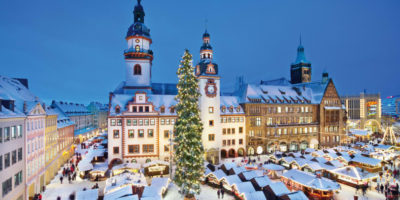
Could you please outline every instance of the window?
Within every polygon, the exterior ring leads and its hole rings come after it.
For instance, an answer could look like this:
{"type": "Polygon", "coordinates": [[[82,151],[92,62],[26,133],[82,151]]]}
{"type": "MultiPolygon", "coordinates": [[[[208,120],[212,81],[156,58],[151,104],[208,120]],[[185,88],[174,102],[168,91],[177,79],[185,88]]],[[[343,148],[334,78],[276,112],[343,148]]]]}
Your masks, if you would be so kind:
{"type": "Polygon", "coordinates": [[[232,134],[235,134],[235,128],[232,128],[232,132],[231,130],[232,134]]]}
{"type": "Polygon", "coordinates": [[[148,126],[149,124],[149,120],[147,119],[144,120],[144,125],[148,126]]]}
{"type": "Polygon", "coordinates": [[[17,161],[17,151],[15,150],[13,151],[12,152],[12,164],[15,164],[17,161]]]}
{"type": "Polygon", "coordinates": [[[120,126],[122,125],[122,120],[120,119],[117,120],[117,125],[120,126]]]}
{"type": "Polygon", "coordinates": [[[270,116],[267,120],[267,125],[272,125],[272,118],[270,116]]]}
{"type": "Polygon", "coordinates": [[[154,135],[154,130],[152,129],[148,129],[148,137],[153,137],[154,135]]]}
{"type": "Polygon", "coordinates": [[[17,174],[15,174],[14,178],[15,182],[15,186],[17,186],[22,183],[22,171],[18,172],[17,174]]]}
{"type": "Polygon", "coordinates": [[[214,108],[213,107],[209,107],[209,113],[214,113],[214,108]]]}
{"type": "Polygon", "coordinates": [[[252,137],[254,137],[254,130],[250,130],[249,132],[249,136],[252,137]]]}
{"type": "Polygon", "coordinates": [[[239,127],[239,134],[243,133],[243,127],[239,127]]]}
{"type": "Polygon", "coordinates": [[[4,142],[3,141],[3,137],[2,128],[0,128],[0,143],[4,142]]]}
{"type": "Polygon", "coordinates": [[[139,112],[143,112],[143,106],[139,106],[139,112]]]}
{"type": "Polygon", "coordinates": [[[225,136],[226,132],[226,128],[223,128],[222,131],[222,132],[225,136]]]}
{"type": "Polygon", "coordinates": [[[209,120],[209,126],[214,126],[214,120],[209,120]]]}
{"type": "Polygon", "coordinates": [[[14,127],[11,127],[11,138],[14,139],[17,137],[16,128],[16,126],[12,126],[14,127]]]}
{"type": "Polygon", "coordinates": [[[146,144],[148,145],[144,144],[143,147],[143,153],[153,153],[154,151],[154,145],[152,144],[146,144]]]}
{"type": "Polygon", "coordinates": [[[133,106],[132,109],[133,112],[137,112],[137,106],[133,106]]]}
{"type": "Polygon", "coordinates": [[[10,140],[10,128],[9,127],[5,127],[4,130],[4,141],[6,142],[10,140]]]}
{"type": "Polygon", "coordinates": [[[261,126],[261,119],[262,118],[258,117],[256,119],[256,126],[261,126]]]}
{"type": "Polygon", "coordinates": [[[209,141],[214,141],[215,139],[215,134],[209,134],[208,137],[209,141]]]}
{"type": "Polygon", "coordinates": [[[129,118],[127,121],[127,126],[131,126],[131,120],[129,118]]]}
{"type": "Polygon", "coordinates": [[[6,168],[10,166],[10,153],[6,153],[5,155],[4,153],[4,157],[5,167],[3,168],[6,168]]]}
{"type": "Polygon", "coordinates": [[[10,178],[3,182],[2,185],[2,191],[3,189],[2,195],[3,197],[9,193],[12,189],[12,179],[10,176],[10,178]]]}
{"type": "Polygon", "coordinates": [[[3,167],[3,157],[4,156],[0,155],[0,171],[2,171],[3,167]]]}
{"type": "Polygon", "coordinates": [[[175,119],[171,119],[171,125],[174,125],[175,123],[175,119]]]}
{"type": "Polygon", "coordinates": [[[130,138],[134,138],[134,130],[133,129],[129,129],[128,132],[128,137],[130,138]]]}
{"type": "Polygon", "coordinates": [[[155,120],[153,119],[150,120],[150,125],[154,125],[155,124],[155,120]]]}
{"type": "Polygon", "coordinates": [[[138,45],[135,46],[135,51],[138,52],[140,51],[140,46],[138,45]]]}
{"type": "Polygon", "coordinates": [[[231,134],[231,129],[229,128],[227,128],[227,134],[231,134]]]}
{"type": "Polygon", "coordinates": [[[133,126],[137,126],[137,120],[133,120],[132,123],[133,121],[133,126]]]}
{"type": "Polygon", "coordinates": [[[166,125],[169,125],[170,123],[170,119],[166,119],[166,125]]]}
{"type": "Polygon", "coordinates": [[[223,140],[223,146],[226,146],[226,140],[223,140]]]}
{"type": "Polygon", "coordinates": [[[119,154],[119,147],[113,147],[113,154],[119,154]]]}
{"type": "Polygon", "coordinates": [[[139,127],[140,126],[144,125],[143,124],[143,120],[138,120],[139,127]]]}
{"type": "Polygon", "coordinates": [[[239,139],[239,144],[242,145],[243,143],[243,139],[239,139]]]}
{"type": "Polygon", "coordinates": [[[164,130],[164,138],[169,138],[169,131],[168,130],[164,130]]]}
{"type": "Polygon", "coordinates": [[[232,139],[232,145],[235,145],[235,139],[232,139]]]}
{"type": "Polygon", "coordinates": [[[144,137],[144,130],[143,129],[139,129],[138,132],[138,137],[144,137]]]}
{"type": "Polygon", "coordinates": [[[128,153],[139,153],[139,145],[128,145],[128,153]]]}
{"type": "Polygon", "coordinates": [[[169,152],[169,146],[168,145],[164,145],[164,152],[169,152]]]}
{"type": "Polygon", "coordinates": [[[227,144],[228,146],[231,145],[231,140],[227,140],[227,144]]]}
{"type": "Polygon", "coordinates": [[[141,75],[141,66],[138,64],[137,63],[134,67],[134,75],[141,75]]]}
{"type": "Polygon", "coordinates": [[[115,126],[115,121],[116,123],[115,119],[111,119],[111,126],[115,126]]]}
{"type": "Polygon", "coordinates": [[[161,125],[163,125],[165,124],[165,120],[163,119],[161,119],[161,123],[160,121],[161,125]]]}
{"type": "Polygon", "coordinates": [[[149,112],[149,106],[145,106],[145,112],[149,112]]]}
{"type": "Polygon", "coordinates": [[[281,107],[277,107],[277,113],[281,113],[281,107]]]}
{"type": "Polygon", "coordinates": [[[23,156],[22,152],[22,148],[19,148],[18,151],[18,161],[21,161],[22,159],[22,154],[23,156]]]}
{"type": "Polygon", "coordinates": [[[119,130],[113,130],[113,138],[119,138],[119,130]]]}

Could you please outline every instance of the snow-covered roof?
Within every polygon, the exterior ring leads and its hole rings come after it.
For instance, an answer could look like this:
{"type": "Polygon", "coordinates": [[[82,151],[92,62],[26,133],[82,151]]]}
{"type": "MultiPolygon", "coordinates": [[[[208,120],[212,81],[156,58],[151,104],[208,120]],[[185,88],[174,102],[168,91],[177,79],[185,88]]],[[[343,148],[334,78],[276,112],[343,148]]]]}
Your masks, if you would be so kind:
{"type": "Polygon", "coordinates": [[[387,150],[391,148],[395,148],[394,147],[390,145],[386,145],[380,144],[373,147],[376,149],[378,149],[387,150]]]}
{"type": "Polygon", "coordinates": [[[239,194],[250,193],[251,193],[256,191],[251,183],[252,182],[242,182],[234,184],[235,188],[236,187],[239,194]]]}
{"type": "Polygon", "coordinates": [[[264,187],[272,183],[272,182],[268,176],[263,176],[259,177],[255,177],[254,180],[258,185],[258,186],[263,187],[264,187]]]}
{"type": "Polygon", "coordinates": [[[98,189],[88,189],[84,191],[82,190],[77,192],[76,195],[76,199],[79,200],[89,200],[98,199],[98,189]]]}
{"type": "Polygon", "coordinates": [[[54,101],[52,101],[52,107],[57,107],[68,116],[73,116],[86,115],[90,115],[90,113],[86,106],[83,104],[74,103],[68,102],[70,103],[66,102],[58,101],[60,102],[54,101]]]}
{"type": "Polygon", "coordinates": [[[357,154],[356,155],[355,153],[354,158],[351,159],[351,161],[360,163],[367,164],[372,166],[376,166],[380,164],[381,162],[381,160],[374,158],[367,157],[357,154]]]}
{"type": "Polygon", "coordinates": [[[220,180],[227,175],[225,173],[223,170],[219,169],[213,172],[208,173],[211,174],[215,176],[218,180],[220,180]]]}
{"type": "Polygon", "coordinates": [[[285,169],[283,166],[275,164],[264,164],[262,167],[266,170],[282,171],[285,169]]]}
{"type": "Polygon", "coordinates": [[[134,173],[136,174],[130,173],[124,173],[108,178],[106,181],[106,183],[104,189],[104,194],[109,193],[119,189],[125,186],[130,186],[134,185],[141,186],[147,186],[147,182],[145,177],[143,174],[139,173],[134,173]]]}
{"type": "Polygon", "coordinates": [[[246,171],[246,169],[244,167],[240,166],[238,167],[234,167],[230,169],[235,173],[233,174],[238,174],[244,171],[246,171]]]}
{"type": "Polygon", "coordinates": [[[291,192],[289,190],[282,182],[275,182],[270,184],[269,185],[269,186],[276,196],[280,196],[291,192]]]}
{"type": "Polygon", "coordinates": [[[311,153],[315,151],[315,149],[311,148],[306,148],[305,151],[307,153],[311,153]]]}
{"type": "Polygon", "coordinates": [[[237,167],[237,164],[233,162],[225,162],[227,163],[223,163],[221,167],[224,166],[226,170],[229,170],[235,167],[237,167]]]}
{"type": "Polygon", "coordinates": [[[159,196],[162,196],[163,192],[167,189],[170,182],[170,179],[168,178],[154,177],[156,178],[152,178],[151,184],[150,188],[151,186],[155,192],[156,191],[159,196]]]}
{"type": "Polygon", "coordinates": [[[220,105],[221,109],[222,107],[226,108],[221,110],[221,115],[229,115],[233,114],[237,115],[238,114],[244,114],[244,110],[240,105],[240,100],[238,96],[220,96],[220,105]],[[231,108],[233,109],[230,109],[231,108]]]}
{"type": "Polygon", "coordinates": [[[357,136],[367,136],[371,134],[372,133],[368,130],[354,129],[350,129],[350,133],[357,136]]]}
{"type": "Polygon", "coordinates": [[[333,190],[337,190],[341,187],[338,183],[334,182],[329,179],[323,177],[319,177],[319,178],[315,175],[307,172],[296,170],[298,169],[292,169],[282,174],[282,177],[284,177],[291,180],[311,188],[321,190],[329,190],[329,191],[333,190]]]}
{"type": "Polygon", "coordinates": [[[132,190],[132,186],[130,185],[125,185],[127,186],[118,187],[113,190],[109,192],[104,192],[104,200],[115,200],[122,197],[126,196],[130,196],[133,195],[132,190]]]}
{"type": "Polygon", "coordinates": [[[232,186],[234,184],[240,183],[242,182],[240,178],[239,179],[238,175],[231,175],[227,176],[221,179],[225,179],[226,183],[228,183],[228,185],[232,186]]]}
{"type": "Polygon", "coordinates": [[[309,198],[305,195],[303,191],[297,191],[284,195],[286,196],[291,200],[309,200],[309,198]]]}
{"type": "Polygon", "coordinates": [[[151,186],[146,186],[143,191],[142,195],[142,199],[145,198],[151,198],[158,199],[162,199],[161,196],[156,189],[158,188],[151,186]]]}
{"type": "Polygon", "coordinates": [[[258,177],[258,175],[255,171],[251,170],[252,171],[245,171],[240,173],[239,176],[241,173],[245,179],[246,180],[248,181],[253,178],[258,177]]]}
{"type": "Polygon", "coordinates": [[[169,163],[165,161],[158,160],[155,160],[151,161],[147,163],[143,164],[143,168],[144,168],[155,165],[165,165],[169,166],[169,163]]]}
{"type": "Polygon", "coordinates": [[[0,118],[10,118],[23,117],[33,109],[37,104],[41,104],[43,102],[39,98],[32,93],[26,86],[22,84],[19,80],[0,75],[0,99],[5,100],[14,100],[14,110],[8,109],[4,106],[1,105],[0,118]],[[24,111],[24,102],[26,106],[24,111]]]}
{"type": "Polygon", "coordinates": [[[136,163],[124,163],[122,164],[118,164],[120,165],[113,166],[112,170],[128,169],[138,169],[142,168],[140,166],[140,164],[136,163]]]}
{"type": "Polygon", "coordinates": [[[88,171],[93,169],[93,165],[89,162],[91,161],[87,161],[81,160],[78,164],[78,166],[77,166],[80,172],[81,171],[88,171]]]}
{"type": "Polygon", "coordinates": [[[340,175],[349,177],[354,179],[361,180],[365,179],[378,177],[378,175],[374,173],[371,173],[367,171],[362,171],[360,168],[352,166],[345,166],[347,167],[343,167],[335,169],[329,170],[333,173],[340,174],[340,175]]]}
{"type": "Polygon", "coordinates": [[[244,194],[245,200],[267,200],[267,198],[265,196],[263,191],[255,191],[257,192],[245,193],[244,194]]]}

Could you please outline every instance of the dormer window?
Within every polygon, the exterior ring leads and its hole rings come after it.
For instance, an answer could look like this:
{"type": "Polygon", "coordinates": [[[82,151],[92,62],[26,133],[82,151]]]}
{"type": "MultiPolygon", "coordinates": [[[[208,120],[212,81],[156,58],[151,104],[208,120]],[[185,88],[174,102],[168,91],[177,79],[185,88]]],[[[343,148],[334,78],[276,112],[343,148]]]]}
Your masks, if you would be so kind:
{"type": "Polygon", "coordinates": [[[237,112],[240,112],[240,108],[239,105],[236,109],[237,112]]]}
{"type": "Polygon", "coordinates": [[[229,109],[230,112],[233,112],[233,106],[230,106],[229,109]]]}
{"type": "Polygon", "coordinates": [[[207,64],[207,72],[210,73],[215,74],[214,64],[213,66],[213,64],[209,64],[208,66],[207,64]]]}
{"type": "Polygon", "coordinates": [[[163,106],[160,107],[160,112],[163,113],[165,113],[165,107],[163,106]]]}
{"type": "Polygon", "coordinates": [[[224,106],[222,106],[221,109],[222,112],[225,112],[226,111],[226,107],[224,106]]]}
{"type": "Polygon", "coordinates": [[[172,106],[170,108],[170,113],[174,113],[175,112],[175,108],[176,107],[172,106]]]}
{"type": "Polygon", "coordinates": [[[120,106],[118,104],[115,108],[115,111],[117,114],[120,113],[120,106]]]}

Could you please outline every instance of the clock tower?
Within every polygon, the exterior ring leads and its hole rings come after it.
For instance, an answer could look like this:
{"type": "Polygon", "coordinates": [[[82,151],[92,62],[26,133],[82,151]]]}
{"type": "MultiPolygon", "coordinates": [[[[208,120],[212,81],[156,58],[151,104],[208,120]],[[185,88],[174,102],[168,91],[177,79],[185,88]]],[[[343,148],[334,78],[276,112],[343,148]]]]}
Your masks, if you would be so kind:
{"type": "Polygon", "coordinates": [[[144,23],[145,12],[141,4],[141,0],[138,0],[138,2],[134,9],[133,13],[134,17],[134,22],[129,28],[126,37],[126,39],[128,46],[124,53],[126,65],[126,83],[124,89],[129,91],[131,89],[151,89],[151,71],[153,56],[153,52],[150,48],[152,41],[150,34],[150,29],[148,29],[144,23]]]}
{"type": "Polygon", "coordinates": [[[206,30],[203,36],[203,43],[200,49],[200,60],[195,69],[195,74],[199,81],[199,85],[201,96],[199,100],[200,115],[203,125],[202,139],[205,151],[205,158],[208,162],[215,163],[219,163],[220,159],[220,150],[222,134],[220,115],[220,77],[218,74],[218,65],[213,62],[213,50],[210,44],[210,35],[206,30]]]}
{"type": "Polygon", "coordinates": [[[301,37],[300,39],[300,43],[297,49],[297,56],[296,60],[291,66],[291,83],[293,84],[310,82],[311,80],[311,62],[310,62],[305,58],[304,47],[303,48],[301,41],[301,37]]]}

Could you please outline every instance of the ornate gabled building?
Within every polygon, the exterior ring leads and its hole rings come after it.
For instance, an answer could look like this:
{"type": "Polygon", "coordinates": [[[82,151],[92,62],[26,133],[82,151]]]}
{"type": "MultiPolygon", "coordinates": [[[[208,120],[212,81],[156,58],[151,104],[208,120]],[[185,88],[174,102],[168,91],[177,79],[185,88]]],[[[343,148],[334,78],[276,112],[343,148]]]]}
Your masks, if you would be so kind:
{"type": "MultiPolygon", "coordinates": [[[[126,79],[109,95],[108,128],[108,158],[111,164],[134,162],[144,163],[154,160],[170,161],[173,149],[173,127],[177,116],[175,110],[177,89],[176,84],[164,83],[153,83],[151,79],[153,52],[150,48],[152,41],[149,30],[144,23],[145,12],[139,0],[134,9],[134,23],[130,26],[126,38],[129,47],[124,51],[126,66],[126,79]]],[[[224,157],[234,157],[245,154],[245,125],[244,112],[239,103],[238,96],[220,96],[220,78],[218,72],[218,65],[213,62],[213,52],[210,42],[210,34],[206,31],[203,35],[203,44],[200,50],[200,61],[195,68],[195,73],[199,80],[201,96],[199,100],[200,113],[204,128],[202,136],[206,160],[213,163],[219,163],[221,152],[224,157]]]]}

